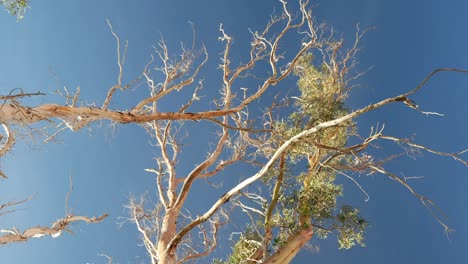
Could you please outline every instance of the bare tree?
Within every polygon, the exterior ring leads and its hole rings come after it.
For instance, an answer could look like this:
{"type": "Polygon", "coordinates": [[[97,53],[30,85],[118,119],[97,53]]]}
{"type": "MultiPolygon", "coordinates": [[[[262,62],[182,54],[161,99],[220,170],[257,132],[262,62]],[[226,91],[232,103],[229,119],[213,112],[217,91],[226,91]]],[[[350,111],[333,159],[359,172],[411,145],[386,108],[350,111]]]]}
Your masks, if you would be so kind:
{"type": "MultiPolygon", "coordinates": [[[[34,94],[14,93],[1,97],[0,120],[4,127],[6,137],[0,154],[5,154],[14,144],[14,127],[58,121],[57,129],[51,136],[67,129],[76,131],[97,121],[106,120],[117,123],[138,123],[148,132],[158,150],[155,167],[145,170],[155,174],[154,190],[158,200],[155,206],[148,206],[144,197],[131,199],[127,207],[130,214],[127,220],[135,223],[152,263],[180,263],[209,256],[217,247],[219,228],[229,224],[232,210],[239,209],[251,223],[243,230],[227,259],[216,261],[231,263],[289,263],[313,236],[325,237],[329,234],[336,234],[342,248],[362,245],[367,224],[356,209],[348,205],[338,208],[337,201],[343,190],[334,182],[337,176],[347,177],[366,194],[355,175],[377,173],[385,175],[405,187],[430,210],[443,227],[448,229],[443,216],[432,201],[419,193],[403,178],[385,169],[385,162],[398,157],[401,152],[385,158],[372,148],[380,141],[392,142],[404,147],[404,151],[426,151],[437,155],[449,156],[467,166],[461,155],[465,152],[449,153],[434,150],[406,139],[384,134],[384,126],[373,128],[367,137],[358,136],[354,118],[389,104],[402,103],[411,109],[429,115],[438,113],[424,112],[411,98],[437,73],[446,71],[467,72],[462,70],[447,68],[434,70],[415,89],[350,112],[345,106],[345,101],[352,87],[352,82],[360,75],[352,72],[360,39],[365,32],[357,31],[354,43],[346,51],[343,40],[336,38],[332,30],[314,20],[307,0],[300,1],[297,14],[290,11],[286,2],[279,0],[281,14],[272,17],[262,30],[251,31],[252,39],[245,52],[246,62],[235,63],[236,59],[231,53],[233,37],[220,25],[220,41],[225,44],[219,67],[222,75],[222,87],[218,98],[204,99],[203,110],[191,112],[198,104],[203,83],[199,76],[208,59],[208,53],[205,47],[197,49],[195,37],[190,47],[182,47],[181,55],[173,56],[164,41],[158,43],[155,52],[139,77],[127,84],[122,82],[127,47],[109,25],[117,43],[117,61],[119,72],[116,84],[110,88],[102,105],[80,105],[79,90],[74,94],[65,94],[67,105],[51,104],[28,106],[21,103],[21,99],[34,94]],[[200,215],[192,218],[186,205],[195,182],[209,179],[213,181],[230,169],[244,163],[257,171],[252,175],[237,174],[240,183],[231,187],[200,215]],[[190,130],[187,126],[192,121],[204,121],[212,123],[211,128],[217,132],[217,138],[211,142],[213,148],[189,173],[180,175],[180,154],[185,149],[179,135],[190,130]],[[115,92],[127,90],[143,83],[149,87],[150,94],[126,111],[108,108],[115,92]],[[168,110],[160,104],[177,92],[188,90],[191,94],[182,105],[168,110]],[[270,99],[266,92],[291,82],[288,77],[298,78],[295,90],[274,90],[278,95],[270,99]],[[286,38],[296,36],[298,43],[296,47],[282,45],[286,38]],[[261,98],[270,102],[267,108],[261,98]],[[259,114],[258,107],[266,110],[259,114]]],[[[66,217],[47,229],[42,228],[41,234],[55,234],[58,224],[64,231],[69,222],[80,220],[88,222],[99,221],[103,217],[93,218],[66,217]]],[[[11,235],[33,237],[39,233],[28,230],[22,233],[12,231],[11,235]]]]}

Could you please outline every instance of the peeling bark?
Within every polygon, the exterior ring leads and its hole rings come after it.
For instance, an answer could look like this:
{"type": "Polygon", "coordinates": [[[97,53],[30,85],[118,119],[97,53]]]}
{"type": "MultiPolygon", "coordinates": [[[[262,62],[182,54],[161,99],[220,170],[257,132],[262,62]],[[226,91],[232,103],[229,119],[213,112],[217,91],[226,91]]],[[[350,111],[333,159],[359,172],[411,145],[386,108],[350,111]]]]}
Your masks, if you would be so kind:
{"type": "Polygon", "coordinates": [[[196,113],[167,112],[163,113],[147,114],[141,114],[130,111],[120,111],[106,110],[95,107],[74,107],[55,104],[46,104],[34,107],[29,107],[16,104],[6,104],[0,110],[0,123],[28,125],[42,121],[50,121],[50,119],[57,118],[64,121],[69,128],[73,130],[78,130],[94,121],[107,120],[123,124],[130,123],[144,123],[152,121],[165,120],[194,120],[209,119],[226,115],[237,112],[237,108],[215,111],[208,111],[196,113]]]}
{"type": "Polygon", "coordinates": [[[60,219],[53,223],[51,227],[47,227],[39,226],[27,229],[23,233],[15,229],[11,230],[0,230],[0,233],[4,233],[4,235],[0,236],[0,245],[11,244],[9,243],[25,242],[32,238],[40,238],[46,236],[50,236],[54,238],[58,237],[65,231],[72,232],[67,228],[71,223],[81,221],[88,223],[95,223],[100,222],[108,216],[108,214],[104,214],[98,217],[74,216],[70,216],[60,219]]]}

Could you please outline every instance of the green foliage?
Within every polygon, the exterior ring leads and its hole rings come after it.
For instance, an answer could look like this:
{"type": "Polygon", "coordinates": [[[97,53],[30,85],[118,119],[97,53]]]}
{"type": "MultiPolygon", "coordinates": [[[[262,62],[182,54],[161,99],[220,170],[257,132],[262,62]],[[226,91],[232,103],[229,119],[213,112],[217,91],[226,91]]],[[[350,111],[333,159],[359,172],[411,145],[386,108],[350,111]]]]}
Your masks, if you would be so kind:
{"type": "Polygon", "coordinates": [[[363,243],[364,237],[363,235],[368,225],[367,221],[359,216],[359,210],[353,208],[349,206],[343,206],[340,212],[337,216],[337,218],[339,225],[337,228],[339,231],[339,240],[340,248],[348,249],[357,244],[365,247],[364,241],[363,243]]]}
{"type": "MultiPolygon", "coordinates": [[[[283,187],[278,210],[275,221],[281,230],[277,235],[276,239],[281,242],[291,234],[304,227],[304,223],[309,223],[316,226],[316,235],[321,238],[326,238],[328,234],[332,232],[337,234],[340,248],[349,248],[355,245],[363,245],[363,234],[368,224],[359,215],[359,211],[348,206],[337,208],[337,200],[343,193],[342,186],[335,183],[337,170],[329,167],[350,167],[353,160],[352,155],[339,155],[327,161],[328,168],[318,164],[331,157],[335,153],[332,148],[345,148],[349,137],[354,131],[354,123],[348,122],[341,126],[325,129],[311,136],[305,141],[294,145],[288,152],[288,167],[297,171],[301,164],[308,162],[307,171],[298,174],[290,173],[283,187]]],[[[339,78],[324,65],[317,66],[313,64],[313,54],[307,54],[300,59],[294,73],[299,77],[298,86],[301,95],[295,98],[294,107],[296,111],[292,113],[286,121],[276,122],[275,127],[275,139],[279,143],[304,130],[312,127],[320,123],[335,119],[347,114],[348,110],[344,106],[344,101],[347,96],[346,88],[339,78]]]]}
{"type": "Polygon", "coordinates": [[[24,13],[25,15],[26,9],[30,7],[29,6],[30,1],[28,0],[1,0],[0,4],[3,4],[5,8],[11,16],[16,16],[16,17],[18,21],[24,18],[24,13]]]}
{"type": "MultiPolygon", "coordinates": [[[[347,114],[348,110],[344,106],[344,101],[347,96],[345,85],[325,66],[316,66],[312,63],[314,58],[312,54],[305,54],[299,61],[293,73],[299,77],[298,86],[301,95],[295,98],[294,106],[296,110],[289,117],[286,121],[282,121],[274,123],[276,140],[280,142],[302,131],[310,128],[320,123],[335,119],[347,114]]],[[[354,131],[354,124],[349,122],[337,127],[332,127],[310,136],[310,141],[315,142],[332,147],[341,147],[346,144],[349,134],[354,131]]],[[[313,145],[305,143],[300,143],[290,150],[289,157],[293,161],[299,160],[309,153],[313,153],[316,149],[313,145]]]]}
{"type": "Polygon", "coordinates": [[[221,259],[217,259],[213,260],[213,264],[234,264],[245,263],[253,253],[257,250],[262,239],[253,229],[248,227],[244,233],[240,236],[238,240],[233,247],[232,252],[230,256],[229,255],[226,261],[221,259]]]}
{"type": "Polygon", "coordinates": [[[299,77],[298,86],[301,93],[300,97],[295,103],[299,107],[303,124],[296,124],[301,127],[308,128],[322,122],[331,120],[347,113],[347,111],[344,107],[344,101],[347,95],[345,91],[344,86],[335,75],[329,71],[327,67],[323,66],[317,67],[313,65],[313,54],[305,54],[300,60],[294,72],[299,77]]]}
{"type": "MultiPolygon", "coordinates": [[[[343,206],[340,211],[337,208],[337,200],[342,194],[342,186],[338,185],[334,183],[334,173],[330,172],[323,172],[311,178],[307,186],[295,191],[292,195],[285,195],[281,198],[282,210],[280,215],[276,218],[280,225],[289,229],[288,234],[281,234],[282,238],[302,228],[301,224],[297,219],[302,216],[310,217],[312,225],[317,226],[316,233],[317,237],[324,239],[331,233],[336,233],[340,247],[348,249],[356,245],[364,246],[364,233],[367,227],[367,222],[359,214],[359,210],[355,209],[350,206],[343,206]]],[[[298,179],[299,181],[306,176],[301,175],[298,179]]]]}
{"type": "Polygon", "coordinates": [[[296,218],[300,215],[306,216],[313,219],[313,222],[320,223],[333,216],[333,210],[336,205],[337,197],[342,196],[342,186],[334,184],[334,174],[325,170],[311,177],[305,173],[297,177],[296,190],[291,193],[293,194],[284,193],[280,200],[283,206],[282,214],[286,216],[283,221],[290,219],[290,223],[286,224],[290,228],[296,226],[292,229],[296,229],[298,224],[296,218]]]}
{"type": "Polygon", "coordinates": [[[337,197],[342,195],[342,186],[334,184],[334,175],[328,175],[331,173],[324,171],[318,173],[312,177],[305,177],[305,181],[308,181],[300,191],[297,198],[298,204],[298,212],[303,215],[310,217],[317,222],[322,222],[323,220],[331,217],[333,209],[336,205],[337,197]]]}
{"type": "MultiPolygon", "coordinates": [[[[338,207],[337,201],[343,194],[343,187],[336,183],[337,172],[345,168],[352,168],[355,160],[354,155],[341,153],[337,155],[336,149],[346,148],[349,136],[354,132],[354,123],[350,121],[341,125],[321,130],[289,148],[286,155],[286,162],[281,170],[283,174],[280,194],[276,208],[271,218],[257,225],[257,230],[268,230],[273,236],[270,242],[268,250],[276,251],[287,243],[289,237],[304,228],[315,226],[315,235],[319,238],[326,238],[330,233],[337,236],[340,248],[348,249],[355,245],[364,246],[364,233],[368,223],[359,216],[359,211],[349,206],[338,207]],[[321,163],[326,161],[326,166],[321,163]]],[[[347,95],[345,84],[325,65],[313,65],[313,54],[306,54],[299,61],[294,71],[295,75],[299,77],[298,84],[300,95],[294,97],[294,103],[290,109],[292,113],[284,120],[273,122],[274,130],[268,144],[274,149],[293,136],[316,125],[348,114],[348,109],[343,105],[347,95]]],[[[262,242],[261,237],[249,227],[234,245],[232,253],[226,261],[218,260],[213,263],[226,264],[243,263],[258,249],[262,242]]],[[[268,186],[273,186],[277,183],[280,170],[278,167],[270,170],[262,181],[268,186]]],[[[269,151],[262,150],[267,157],[269,151]]]]}

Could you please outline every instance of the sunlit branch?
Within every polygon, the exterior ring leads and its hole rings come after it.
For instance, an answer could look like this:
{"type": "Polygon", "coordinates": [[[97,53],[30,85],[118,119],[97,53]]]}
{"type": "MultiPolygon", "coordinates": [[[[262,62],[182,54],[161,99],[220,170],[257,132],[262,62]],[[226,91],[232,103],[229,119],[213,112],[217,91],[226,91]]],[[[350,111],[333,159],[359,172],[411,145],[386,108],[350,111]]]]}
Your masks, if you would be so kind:
{"type": "Polygon", "coordinates": [[[366,197],[365,201],[369,201],[370,197],[368,193],[365,190],[354,178],[347,174],[328,165],[327,165],[320,163],[320,166],[328,168],[332,170],[336,173],[345,177],[351,180],[361,191],[366,197]]]}
{"type": "Polygon", "coordinates": [[[132,220],[136,225],[138,230],[142,236],[143,238],[143,242],[147,250],[151,257],[152,263],[157,263],[157,249],[154,245],[150,237],[150,236],[143,226],[142,226],[140,222],[141,218],[139,216],[144,213],[143,209],[142,207],[137,205],[133,205],[130,209],[134,211],[132,213],[133,218],[132,220]]]}
{"type": "Polygon", "coordinates": [[[281,249],[277,251],[262,264],[286,263],[289,263],[297,254],[302,248],[312,237],[314,233],[314,229],[312,226],[307,228],[299,230],[288,238],[285,244],[281,249]]]}
{"type": "Polygon", "coordinates": [[[180,260],[180,263],[193,259],[197,259],[209,255],[218,245],[217,235],[220,227],[223,223],[212,221],[211,224],[212,225],[211,238],[208,238],[208,235],[206,230],[200,226],[199,226],[203,237],[202,239],[202,243],[204,246],[204,250],[201,252],[196,252],[193,248],[192,250],[196,253],[189,254],[180,260]]]}
{"type": "Polygon", "coordinates": [[[33,197],[29,197],[19,201],[9,202],[5,204],[1,204],[0,207],[0,216],[2,216],[9,213],[13,212],[16,210],[1,211],[6,208],[7,208],[21,204],[22,204],[30,200],[33,197]]]}
{"type": "Polygon", "coordinates": [[[265,229],[263,237],[262,246],[257,249],[250,257],[250,259],[257,260],[261,258],[267,257],[268,245],[273,235],[272,231],[273,227],[271,220],[272,214],[275,209],[277,205],[280,194],[280,190],[282,186],[283,182],[284,175],[285,169],[285,153],[280,157],[279,166],[279,170],[277,180],[274,187],[272,195],[271,201],[266,210],[264,223],[265,229]]]}
{"type": "MultiPolygon", "coordinates": [[[[4,123],[3,122],[2,126],[5,132],[6,137],[7,137],[5,142],[2,147],[1,145],[0,152],[0,157],[6,154],[13,146],[15,142],[15,140],[14,135],[9,127],[9,126],[4,123]]],[[[4,173],[0,171],[0,177],[4,178],[8,178],[4,173]]],[[[3,136],[0,136],[0,142],[3,138],[3,136]]]]}
{"type": "Polygon", "coordinates": [[[162,165],[160,161],[158,159],[157,161],[159,168],[159,170],[149,169],[145,169],[145,171],[154,173],[155,175],[156,173],[156,183],[158,191],[157,191],[159,198],[159,200],[166,209],[168,208],[168,202],[165,196],[164,195],[164,189],[162,185],[162,178],[163,174],[164,174],[162,165]]]}
{"type": "MultiPolygon", "coordinates": [[[[15,140],[14,135],[9,127],[9,126],[4,123],[3,122],[2,126],[5,132],[6,137],[7,137],[5,142],[1,148],[0,149],[0,156],[2,156],[6,154],[13,146],[15,142],[15,140]]],[[[0,136],[0,140],[4,137],[0,136]]]]}
{"type": "Polygon", "coordinates": [[[107,260],[107,264],[112,264],[112,257],[111,257],[106,254],[98,254],[98,256],[105,257],[107,260]]]}
{"type": "Polygon", "coordinates": [[[180,208],[183,204],[188,194],[191,186],[195,179],[198,178],[201,173],[207,169],[217,160],[221,153],[224,145],[228,139],[229,135],[227,129],[223,129],[223,134],[220,138],[216,146],[215,150],[211,153],[209,157],[194,169],[191,171],[185,180],[181,188],[180,193],[173,207],[180,208]]]}
{"type": "Polygon", "coordinates": [[[176,196],[175,195],[175,179],[176,175],[175,174],[174,161],[170,159],[167,149],[167,146],[171,143],[167,141],[171,139],[169,139],[168,133],[170,133],[171,129],[172,121],[168,121],[163,129],[160,127],[158,122],[152,122],[153,129],[161,151],[162,157],[162,163],[166,168],[165,172],[168,176],[168,185],[167,192],[166,196],[168,197],[168,205],[170,208],[174,204],[176,196]]]}
{"type": "Polygon", "coordinates": [[[411,194],[418,198],[421,202],[430,212],[437,221],[443,226],[446,231],[448,231],[451,229],[445,224],[444,220],[446,217],[440,209],[435,205],[433,201],[415,191],[413,187],[411,186],[403,179],[394,174],[387,171],[370,163],[363,161],[359,156],[355,155],[355,157],[368,167],[373,170],[377,172],[385,175],[394,180],[409,190],[411,194]]]}
{"type": "Polygon", "coordinates": [[[108,216],[108,214],[104,214],[98,217],[74,216],[72,215],[59,219],[49,227],[45,227],[41,226],[30,228],[22,232],[16,229],[9,230],[5,229],[0,230],[0,233],[4,233],[0,237],[0,243],[1,245],[20,242],[25,242],[32,238],[38,238],[46,236],[50,236],[55,238],[61,235],[63,231],[71,232],[67,227],[72,223],[82,221],[88,223],[96,223],[101,221],[108,216]]]}
{"type": "MultiPolygon", "coordinates": [[[[413,94],[420,89],[419,85],[417,88],[401,95],[385,99],[362,108],[336,119],[321,123],[309,129],[303,131],[292,137],[279,146],[261,170],[254,175],[246,179],[234,187],[216,201],[209,210],[179,231],[169,244],[166,250],[167,254],[174,254],[174,251],[177,245],[188,232],[198,225],[206,221],[225,203],[234,195],[243,189],[264,176],[272,167],[276,161],[291,145],[301,141],[305,138],[318,132],[326,128],[332,127],[353,119],[365,113],[382,107],[388,104],[402,102],[402,98],[413,94]]],[[[428,199],[416,193],[408,184],[397,177],[391,174],[370,164],[369,168],[371,168],[378,172],[388,175],[398,181],[398,178],[406,188],[409,188],[412,193],[419,198],[426,204],[428,203],[428,199]]],[[[468,71],[460,70],[456,71],[468,73],[468,71]]],[[[423,83],[427,83],[428,76],[423,82],[423,83]]],[[[429,76],[434,76],[432,72],[429,76]]],[[[440,219],[437,215],[435,219],[440,219]]]]}
{"type": "Polygon", "coordinates": [[[462,154],[466,151],[465,150],[457,153],[450,153],[434,150],[422,145],[416,144],[407,139],[398,138],[389,136],[380,135],[379,138],[388,140],[407,145],[411,147],[423,150],[427,152],[441,156],[443,156],[450,157],[466,166],[468,166],[468,161],[464,160],[458,156],[462,154]]]}
{"type": "Polygon", "coordinates": [[[4,103],[3,101],[2,105],[6,103],[7,100],[14,100],[18,98],[28,97],[41,95],[45,95],[45,94],[40,92],[32,93],[24,93],[21,88],[16,88],[12,90],[11,90],[9,94],[10,95],[0,95],[0,100],[4,100],[4,103]],[[14,94],[12,93],[16,90],[20,90],[20,93],[16,94],[14,94]]]}
{"type": "MultiPolygon", "coordinates": [[[[194,62],[195,58],[192,56],[183,56],[181,61],[182,65],[169,66],[169,60],[168,55],[160,55],[160,57],[163,62],[165,66],[162,70],[166,78],[159,91],[156,91],[156,86],[153,86],[153,92],[152,96],[147,98],[143,100],[134,107],[131,112],[137,115],[144,106],[157,101],[163,97],[169,94],[175,90],[179,90],[193,83],[199,72],[203,67],[206,63],[208,59],[208,54],[206,49],[204,45],[202,50],[204,55],[204,59],[195,69],[192,74],[185,79],[175,84],[172,84],[173,81],[181,77],[186,75],[189,70],[194,62]],[[175,75],[173,74],[180,70],[180,72],[175,75]],[[179,69],[182,67],[184,69],[179,69]]],[[[160,45],[163,49],[163,52],[166,53],[168,49],[164,43],[160,45]]],[[[147,79],[152,83],[153,81],[147,76],[146,69],[144,74],[147,79]]]]}
{"type": "Polygon", "coordinates": [[[137,82],[138,82],[140,78],[138,78],[134,80],[128,84],[124,86],[122,86],[123,71],[123,66],[125,63],[127,53],[128,49],[128,41],[125,41],[125,46],[123,50],[123,54],[120,53],[122,53],[120,45],[120,39],[116,33],[115,33],[111,24],[109,20],[107,18],[107,22],[112,34],[116,40],[117,58],[117,63],[119,70],[118,76],[117,79],[117,84],[111,87],[108,92],[105,100],[103,104],[102,109],[107,110],[110,102],[116,90],[118,89],[122,91],[126,90],[137,82]]]}

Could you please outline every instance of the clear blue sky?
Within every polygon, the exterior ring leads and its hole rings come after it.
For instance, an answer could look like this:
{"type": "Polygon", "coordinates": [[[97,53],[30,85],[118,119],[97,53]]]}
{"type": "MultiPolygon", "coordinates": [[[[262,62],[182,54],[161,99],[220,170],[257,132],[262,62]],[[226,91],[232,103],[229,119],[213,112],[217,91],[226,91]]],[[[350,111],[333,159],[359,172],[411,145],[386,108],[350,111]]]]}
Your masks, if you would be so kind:
{"type": "MultiPolygon", "coordinates": [[[[94,1],[89,0],[73,1],[34,0],[23,21],[18,23],[4,11],[0,16],[0,59],[0,94],[5,95],[13,88],[20,87],[26,92],[47,91],[47,97],[36,99],[34,103],[61,102],[52,92],[65,86],[72,90],[80,85],[82,97],[88,103],[101,103],[108,88],[115,84],[117,76],[115,42],[106,23],[107,17],[121,38],[130,42],[125,78],[129,80],[139,74],[147,61],[153,46],[163,35],[170,48],[177,52],[180,40],[189,41],[191,36],[190,20],[196,25],[198,39],[206,44],[210,52],[210,61],[204,74],[206,93],[216,93],[221,71],[215,70],[221,45],[217,40],[219,22],[235,37],[235,48],[241,48],[249,38],[248,28],[259,28],[266,23],[277,2],[264,0],[174,1],[149,0],[133,1],[112,0],[94,1]]],[[[38,224],[47,225],[64,215],[64,205],[69,183],[69,175],[73,176],[74,189],[70,204],[75,214],[96,215],[105,212],[112,214],[103,224],[74,226],[75,235],[65,234],[57,239],[37,239],[25,244],[0,246],[0,263],[105,263],[98,253],[110,254],[116,263],[144,263],[146,254],[132,225],[117,226],[119,216],[126,216],[123,207],[131,193],[138,194],[150,191],[154,183],[152,176],[142,170],[153,166],[152,158],[157,152],[148,145],[144,130],[135,125],[120,126],[114,130],[103,124],[77,133],[67,132],[60,135],[56,142],[42,145],[39,138],[20,139],[13,151],[1,159],[1,168],[11,178],[0,183],[1,203],[34,195],[34,199],[18,207],[16,213],[0,217],[0,228],[17,227],[21,229],[38,224]]],[[[414,183],[417,190],[433,199],[444,211],[449,219],[448,224],[456,230],[448,237],[426,209],[402,187],[382,176],[364,177],[360,179],[371,197],[368,202],[351,184],[345,191],[346,198],[361,209],[370,222],[365,248],[354,248],[348,251],[338,250],[336,239],[313,240],[314,245],[320,245],[320,252],[302,253],[293,263],[468,263],[468,210],[465,205],[468,198],[468,169],[452,160],[424,154],[415,161],[409,159],[391,163],[390,167],[395,173],[410,176],[426,176],[414,183]]],[[[441,1],[328,0],[314,2],[314,13],[318,20],[327,22],[351,42],[357,22],[363,27],[376,27],[362,41],[358,68],[362,70],[374,66],[359,82],[360,86],[350,98],[350,107],[356,108],[412,88],[432,70],[439,67],[458,67],[468,69],[468,38],[466,34],[468,2],[463,0],[441,1]]],[[[397,104],[359,118],[359,130],[366,135],[370,126],[385,123],[387,134],[404,137],[415,136],[416,142],[449,152],[461,150],[468,147],[465,99],[468,95],[468,76],[449,73],[438,76],[414,99],[424,109],[446,113],[445,117],[426,117],[397,104]]],[[[204,210],[214,198],[193,197],[194,210],[204,210]]],[[[135,99],[128,93],[117,98],[114,107],[129,106],[135,99]]],[[[195,157],[205,153],[190,153],[195,157]]]]}

